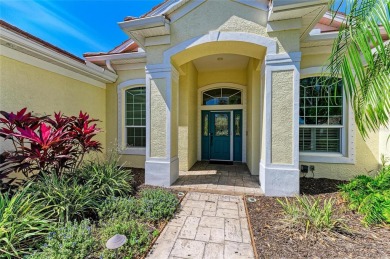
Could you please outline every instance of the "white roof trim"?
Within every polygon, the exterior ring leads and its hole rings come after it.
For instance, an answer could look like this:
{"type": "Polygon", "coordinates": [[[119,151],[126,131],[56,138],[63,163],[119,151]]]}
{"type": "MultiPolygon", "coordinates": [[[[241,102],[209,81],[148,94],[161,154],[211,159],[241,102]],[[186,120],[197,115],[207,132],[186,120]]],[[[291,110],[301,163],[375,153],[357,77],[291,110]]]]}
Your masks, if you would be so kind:
{"type": "Polygon", "coordinates": [[[298,8],[314,6],[319,5],[323,5],[328,3],[328,0],[309,0],[311,1],[305,0],[291,0],[277,1],[273,0],[271,8],[273,12],[284,11],[288,11],[292,9],[296,9],[298,8]]]}
{"type": "Polygon", "coordinates": [[[136,52],[132,53],[128,53],[112,54],[106,55],[94,56],[86,57],[86,61],[87,60],[91,62],[101,61],[112,60],[134,59],[141,59],[146,58],[146,53],[144,52],[136,52]]]}
{"type": "Polygon", "coordinates": [[[336,22],[343,23],[345,22],[346,17],[338,13],[334,16],[334,17],[333,19],[333,15],[331,12],[327,11],[324,15],[323,17],[328,19],[330,20],[334,19],[333,20],[336,22]]]}
{"type": "Polygon", "coordinates": [[[91,64],[87,65],[65,56],[34,41],[26,38],[3,27],[0,27],[0,40],[1,44],[22,53],[27,54],[34,57],[53,64],[71,71],[98,81],[104,83],[110,83],[115,82],[118,76],[110,71],[104,70],[102,71],[100,67],[91,64]]]}
{"type": "Polygon", "coordinates": [[[164,14],[168,14],[173,12],[179,8],[181,6],[190,1],[191,0],[170,0],[160,6],[148,14],[147,17],[160,15],[164,14]]]}
{"type": "Polygon", "coordinates": [[[319,34],[315,32],[317,31],[311,31],[309,35],[305,40],[305,42],[308,41],[319,41],[328,40],[332,40],[336,39],[339,33],[338,31],[334,32],[321,33],[319,34]]]}
{"type": "Polygon", "coordinates": [[[118,23],[122,30],[129,30],[129,31],[146,29],[160,26],[164,26],[167,23],[169,23],[166,19],[165,17],[160,15],[161,16],[157,16],[147,17],[139,19],[121,22],[118,23]]]}
{"type": "Polygon", "coordinates": [[[86,83],[91,85],[97,87],[105,89],[107,84],[102,82],[91,78],[85,75],[72,71],[68,69],[39,58],[32,56],[6,46],[1,46],[1,51],[0,55],[20,62],[26,64],[60,75],[86,83]]]}
{"type": "Polygon", "coordinates": [[[129,41],[124,44],[122,44],[115,48],[109,52],[108,52],[109,54],[120,53],[126,49],[128,47],[135,43],[134,40],[130,39],[129,41]]]}

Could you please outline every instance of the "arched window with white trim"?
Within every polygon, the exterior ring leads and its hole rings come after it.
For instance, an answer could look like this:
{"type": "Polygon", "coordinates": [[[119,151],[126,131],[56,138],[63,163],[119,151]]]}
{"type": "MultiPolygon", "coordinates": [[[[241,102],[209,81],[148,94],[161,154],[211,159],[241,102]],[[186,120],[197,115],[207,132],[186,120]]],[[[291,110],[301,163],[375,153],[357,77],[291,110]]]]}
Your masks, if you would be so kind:
{"type": "Polygon", "coordinates": [[[125,111],[126,145],[128,148],[137,147],[146,147],[146,87],[134,87],[125,90],[125,111]]]}
{"type": "Polygon", "coordinates": [[[140,78],[138,79],[132,79],[121,83],[117,86],[118,102],[118,139],[119,151],[121,154],[136,155],[146,155],[146,149],[146,92],[145,79],[140,78]]]}

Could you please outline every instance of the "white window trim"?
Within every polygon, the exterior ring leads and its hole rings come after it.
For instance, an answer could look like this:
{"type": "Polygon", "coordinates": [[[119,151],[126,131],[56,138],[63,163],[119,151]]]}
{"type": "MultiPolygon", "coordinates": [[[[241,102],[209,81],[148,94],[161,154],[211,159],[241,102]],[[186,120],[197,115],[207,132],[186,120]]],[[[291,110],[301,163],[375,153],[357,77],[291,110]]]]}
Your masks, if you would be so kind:
{"type": "Polygon", "coordinates": [[[146,155],[146,147],[127,147],[125,133],[126,135],[125,124],[125,91],[132,88],[141,87],[146,87],[146,82],[145,78],[140,78],[138,79],[134,79],[126,81],[121,83],[117,86],[118,102],[118,143],[119,153],[125,155],[146,155]]]}
{"type": "MultiPolygon", "coordinates": [[[[344,92],[343,93],[343,128],[341,138],[341,145],[342,151],[341,153],[313,152],[300,152],[299,158],[300,162],[324,163],[347,164],[355,164],[355,126],[354,117],[353,113],[352,108],[348,103],[344,92]]],[[[306,74],[301,72],[301,79],[312,77],[320,76],[324,68],[318,67],[313,67],[315,68],[305,69],[306,74]]]]}

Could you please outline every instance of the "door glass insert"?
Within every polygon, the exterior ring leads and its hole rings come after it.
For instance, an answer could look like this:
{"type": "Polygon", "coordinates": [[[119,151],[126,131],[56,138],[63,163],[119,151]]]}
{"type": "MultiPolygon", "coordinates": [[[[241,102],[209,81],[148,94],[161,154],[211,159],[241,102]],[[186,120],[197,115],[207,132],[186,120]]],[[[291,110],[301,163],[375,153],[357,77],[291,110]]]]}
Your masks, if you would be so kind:
{"type": "Polygon", "coordinates": [[[241,118],[240,114],[235,114],[235,136],[240,136],[241,129],[240,128],[240,116],[241,118]]]}
{"type": "Polygon", "coordinates": [[[208,114],[206,114],[204,115],[203,130],[203,136],[208,136],[209,130],[209,125],[208,125],[209,123],[208,114]]]}
{"type": "Polygon", "coordinates": [[[226,114],[215,114],[215,136],[229,136],[228,121],[228,115],[226,114]]]}

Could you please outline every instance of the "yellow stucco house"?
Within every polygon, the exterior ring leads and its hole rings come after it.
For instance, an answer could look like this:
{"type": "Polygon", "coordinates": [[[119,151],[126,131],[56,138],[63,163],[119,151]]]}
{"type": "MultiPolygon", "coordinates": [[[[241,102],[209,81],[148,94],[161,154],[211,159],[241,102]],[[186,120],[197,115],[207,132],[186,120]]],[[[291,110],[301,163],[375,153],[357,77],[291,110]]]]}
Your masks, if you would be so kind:
{"type": "MultiPolygon", "coordinates": [[[[389,132],[385,129],[364,141],[355,127],[353,114],[342,91],[342,85],[330,92],[326,86],[316,84],[316,77],[323,71],[342,18],[336,17],[332,24],[325,0],[167,0],[140,18],[128,17],[118,25],[129,36],[128,40],[107,53],[86,53],[84,61],[6,23],[1,23],[1,47],[0,110],[14,111],[26,106],[38,113],[49,113],[60,110],[67,114],[75,114],[81,109],[100,119],[104,133],[99,136],[106,149],[119,144],[123,160],[133,167],[145,168],[147,184],[169,186],[177,180],[180,170],[189,170],[197,161],[208,160],[246,163],[252,175],[258,175],[261,188],[266,195],[293,195],[299,193],[299,181],[301,165],[315,166],[315,177],[344,179],[377,169],[380,163],[380,155],[390,153],[385,143],[389,132]]],[[[2,142],[0,151],[6,149],[6,144],[2,142]]]]}

